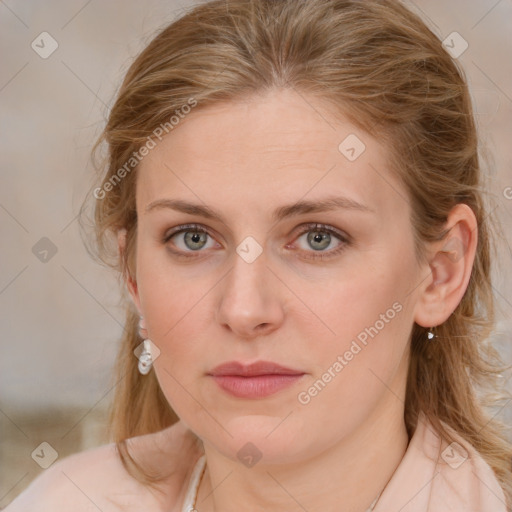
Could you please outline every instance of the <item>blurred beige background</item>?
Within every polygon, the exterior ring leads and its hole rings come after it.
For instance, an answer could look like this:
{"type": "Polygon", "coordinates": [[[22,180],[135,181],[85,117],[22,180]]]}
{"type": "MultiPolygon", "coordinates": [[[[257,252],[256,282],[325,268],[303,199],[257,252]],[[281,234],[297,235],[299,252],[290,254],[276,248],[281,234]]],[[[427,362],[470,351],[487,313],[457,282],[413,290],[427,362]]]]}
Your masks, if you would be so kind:
{"type": "MultiPolygon", "coordinates": [[[[6,506],[43,470],[36,462],[40,444],[47,441],[61,457],[107,442],[105,435],[106,411],[112,397],[111,372],[123,321],[115,277],[88,257],[79,235],[76,214],[93,175],[88,153],[95,138],[100,133],[115,91],[133,58],[161,26],[167,25],[194,2],[160,1],[37,1],[0,0],[0,40],[2,63],[0,68],[1,142],[0,234],[1,238],[0,303],[2,336],[0,372],[0,507],[6,506]],[[51,50],[52,39],[41,32],[47,32],[59,46],[47,59],[39,55],[51,50]],[[37,45],[43,36],[46,43],[37,45]]],[[[493,158],[488,174],[497,212],[506,227],[494,287],[500,308],[498,329],[493,339],[512,364],[512,188],[506,198],[506,187],[512,187],[512,2],[508,0],[419,0],[406,3],[422,16],[442,41],[455,30],[470,44],[459,59],[467,73],[476,107],[483,149],[493,158]]],[[[495,408],[497,416],[512,424],[512,404],[505,402],[495,408]]],[[[502,378],[512,388],[509,371],[502,378]]]]}

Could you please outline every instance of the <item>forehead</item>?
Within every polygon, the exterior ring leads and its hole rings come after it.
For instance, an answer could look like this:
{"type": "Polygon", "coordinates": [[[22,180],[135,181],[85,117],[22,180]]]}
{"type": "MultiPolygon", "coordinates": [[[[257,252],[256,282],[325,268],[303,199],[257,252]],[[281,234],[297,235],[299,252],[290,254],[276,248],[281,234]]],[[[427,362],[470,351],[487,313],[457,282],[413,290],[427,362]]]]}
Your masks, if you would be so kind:
{"type": "Polygon", "coordinates": [[[137,184],[137,206],[140,211],[150,202],[165,197],[179,198],[216,205],[229,216],[242,206],[261,210],[265,204],[273,205],[305,199],[312,200],[334,194],[347,196],[383,213],[399,203],[403,214],[405,194],[387,167],[387,150],[377,140],[350,123],[347,119],[330,111],[326,103],[291,90],[280,90],[239,100],[219,103],[193,110],[145,157],[139,166],[137,184]]]}

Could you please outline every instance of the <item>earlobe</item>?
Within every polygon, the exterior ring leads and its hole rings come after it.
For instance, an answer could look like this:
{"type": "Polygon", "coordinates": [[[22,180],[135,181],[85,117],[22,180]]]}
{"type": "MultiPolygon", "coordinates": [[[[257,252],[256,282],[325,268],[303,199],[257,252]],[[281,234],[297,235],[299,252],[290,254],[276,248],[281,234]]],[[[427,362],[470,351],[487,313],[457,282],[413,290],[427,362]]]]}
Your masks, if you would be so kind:
{"type": "MultiPolygon", "coordinates": [[[[141,311],[140,303],[137,284],[135,279],[128,273],[124,275],[124,280],[132,300],[140,314],[142,314],[141,311]]],[[[117,234],[118,248],[118,252],[120,260],[124,257],[124,252],[126,248],[126,240],[127,230],[124,228],[119,230],[117,234]]]]}
{"type": "Polygon", "coordinates": [[[425,280],[425,285],[422,289],[416,305],[415,322],[424,327],[437,326],[446,321],[456,308],[462,299],[469,283],[477,246],[477,225],[475,216],[470,207],[464,204],[458,204],[451,211],[447,221],[446,226],[449,231],[443,240],[431,244],[433,255],[429,262],[429,268],[432,276],[430,280],[425,280]]]}

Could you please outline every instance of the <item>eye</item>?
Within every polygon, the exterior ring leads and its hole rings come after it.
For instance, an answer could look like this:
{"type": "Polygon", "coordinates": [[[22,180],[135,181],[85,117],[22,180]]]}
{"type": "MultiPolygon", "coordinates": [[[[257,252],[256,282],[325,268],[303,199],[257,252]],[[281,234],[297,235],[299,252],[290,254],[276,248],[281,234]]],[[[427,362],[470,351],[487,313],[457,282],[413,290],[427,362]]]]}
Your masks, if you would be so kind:
{"type": "Polygon", "coordinates": [[[186,256],[179,253],[194,252],[200,252],[204,248],[211,248],[212,246],[207,246],[207,238],[211,236],[208,230],[197,224],[180,225],[164,235],[163,243],[166,244],[174,238],[176,238],[176,242],[172,243],[180,250],[178,251],[170,250],[175,254],[179,256],[186,256]]]}
{"type": "MultiPolygon", "coordinates": [[[[311,250],[300,248],[301,252],[308,253],[303,257],[307,259],[324,259],[336,256],[347,246],[351,243],[350,237],[345,235],[334,227],[316,223],[313,223],[303,226],[296,239],[297,240],[307,234],[306,241],[311,250]],[[338,245],[334,249],[327,251],[326,250],[333,242],[333,237],[339,241],[338,245]]],[[[179,250],[169,249],[172,253],[178,257],[193,257],[192,253],[199,253],[206,249],[221,245],[214,243],[208,244],[208,238],[213,238],[209,231],[197,223],[178,226],[165,234],[162,241],[163,244],[168,244],[171,240],[176,239],[176,241],[171,243],[179,250]]]]}
{"type": "Polygon", "coordinates": [[[308,253],[304,258],[313,259],[323,259],[333,257],[338,254],[350,244],[350,240],[348,236],[339,231],[335,228],[326,225],[314,223],[315,224],[308,224],[301,230],[297,239],[298,240],[306,235],[305,242],[313,251],[307,249],[301,249],[308,253]],[[338,245],[336,245],[334,249],[328,251],[324,250],[333,244],[333,237],[339,241],[338,245]]]}

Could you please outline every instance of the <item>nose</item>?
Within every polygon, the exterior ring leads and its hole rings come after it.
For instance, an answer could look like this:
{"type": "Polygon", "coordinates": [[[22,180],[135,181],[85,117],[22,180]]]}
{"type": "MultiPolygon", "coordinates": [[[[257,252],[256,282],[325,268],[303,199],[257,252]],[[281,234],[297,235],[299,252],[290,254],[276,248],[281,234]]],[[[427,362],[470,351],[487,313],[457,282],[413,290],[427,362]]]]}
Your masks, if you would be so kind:
{"type": "Polygon", "coordinates": [[[250,264],[236,253],[233,266],[223,281],[223,285],[218,287],[219,293],[219,300],[217,310],[217,321],[225,329],[229,330],[237,337],[248,340],[260,336],[269,334],[279,328],[284,318],[283,302],[280,293],[283,289],[272,270],[268,267],[264,252],[250,264]]]}

